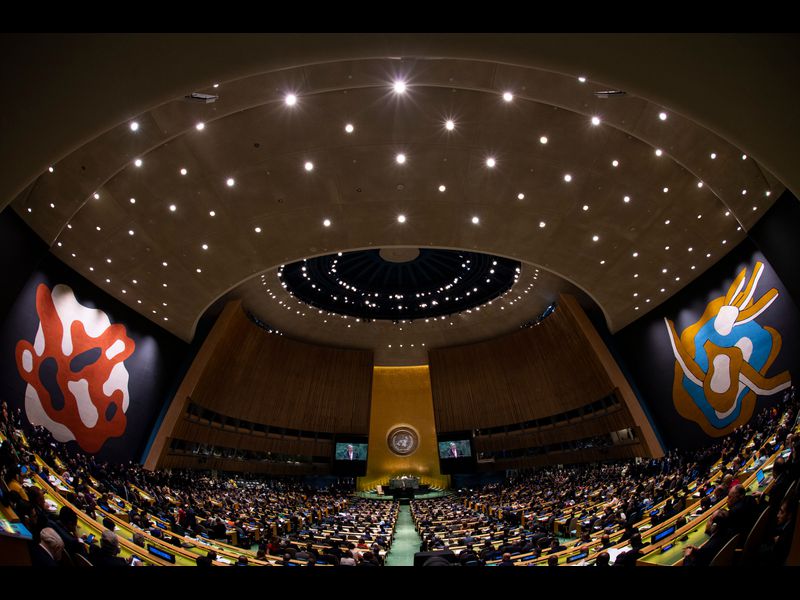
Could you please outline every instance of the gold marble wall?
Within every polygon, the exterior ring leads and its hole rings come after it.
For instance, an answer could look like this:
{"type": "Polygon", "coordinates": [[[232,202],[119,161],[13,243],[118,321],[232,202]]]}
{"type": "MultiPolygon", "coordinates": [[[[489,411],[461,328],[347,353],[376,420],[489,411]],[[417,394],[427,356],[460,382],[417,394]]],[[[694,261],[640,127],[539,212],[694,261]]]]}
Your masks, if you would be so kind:
{"type": "Polygon", "coordinates": [[[444,488],[449,487],[449,477],[440,474],[429,369],[427,365],[407,367],[374,367],[372,386],[367,474],[358,480],[358,489],[363,490],[371,489],[379,484],[386,485],[391,477],[405,474],[419,477],[422,483],[444,488]],[[418,448],[408,456],[400,456],[391,451],[387,442],[388,433],[397,426],[408,426],[417,433],[419,440],[418,448]]]}

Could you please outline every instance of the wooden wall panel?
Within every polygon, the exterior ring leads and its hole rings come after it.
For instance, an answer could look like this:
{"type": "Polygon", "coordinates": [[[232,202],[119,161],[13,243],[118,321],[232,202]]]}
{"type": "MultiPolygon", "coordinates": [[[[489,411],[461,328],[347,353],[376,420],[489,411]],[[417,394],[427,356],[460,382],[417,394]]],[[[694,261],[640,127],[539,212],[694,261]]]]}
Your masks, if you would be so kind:
{"type": "Polygon", "coordinates": [[[241,310],[226,329],[223,341],[219,344],[193,391],[192,400],[199,405],[219,413],[252,422],[310,431],[353,433],[366,434],[369,428],[369,409],[373,360],[371,351],[337,349],[304,343],[268,333],[249,321],[241,310]]]}
{"type": "Polygon", "coordinates": [[[561,413],[590,403],[612,392],[615,388],[606,370],[588,343],[585,334],[578,326],[572,307],[560,303],[555,311],[538,325],[495,339],[470,345],[430,350],[430,369],[437,430],[443,432],[484,428],[522,422],[561,413]]]}

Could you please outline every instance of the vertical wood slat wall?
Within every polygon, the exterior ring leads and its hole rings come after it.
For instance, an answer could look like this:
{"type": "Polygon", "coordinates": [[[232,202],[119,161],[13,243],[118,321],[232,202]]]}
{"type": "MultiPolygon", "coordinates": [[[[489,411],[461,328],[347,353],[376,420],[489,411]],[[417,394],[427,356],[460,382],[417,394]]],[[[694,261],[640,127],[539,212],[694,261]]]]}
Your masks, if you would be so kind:
{"type": "Polygon", "coordinates": [[[371,351],[338,349],[303,343],[267,332],[253,324],[241,310],[231,322],[207,367],[199,378],[191,397],[194,403],[221,414],[254,423],[318,432],[367,434],[369,427],[369,413],[372,377],[373,355],[371,351]]]}
{"type": "Polygon", "coordinates": [[[589,404],[613,391],[615,386],[577,324],[570,307],[559,304],[555,311],[538,325],[488,341],[462,346],[430,350],[429,354],[435,418],[438,431],[443,432],[493,427],[522,422],[554,415],[589,404]]]}

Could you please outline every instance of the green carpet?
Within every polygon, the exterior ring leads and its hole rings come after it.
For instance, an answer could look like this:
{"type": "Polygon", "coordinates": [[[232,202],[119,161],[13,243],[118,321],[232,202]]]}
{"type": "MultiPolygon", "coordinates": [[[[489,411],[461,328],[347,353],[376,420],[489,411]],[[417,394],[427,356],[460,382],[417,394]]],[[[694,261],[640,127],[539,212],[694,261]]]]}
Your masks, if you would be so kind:
{"type": "Polygon", "coordinates": [[[407,505],[400,505],[392,546],[386,558],[386,566],[413,566],[414,558],[414,554],[419,551],[420,545],[422,541],[415,529],[410,512],[410,507],[407,505]]]}

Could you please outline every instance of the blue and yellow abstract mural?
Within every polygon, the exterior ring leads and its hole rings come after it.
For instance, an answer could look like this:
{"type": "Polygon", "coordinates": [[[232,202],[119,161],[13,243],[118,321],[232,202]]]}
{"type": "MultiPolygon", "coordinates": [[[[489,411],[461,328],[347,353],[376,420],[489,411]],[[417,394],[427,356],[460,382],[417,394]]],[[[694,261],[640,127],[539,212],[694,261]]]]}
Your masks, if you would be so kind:
{"type": "Polygon", "coordinates": [[[699,320],[688,327],[678,336],[673,322],[664,318],[674,357],[673,400],[675,408],[681,416],[698,424],[708,436],[718,437],[726,435],[750,419],[755,409],[757,396],[765,396],[778,393],[791,385],[790,373],[786,371],[770,376],[766,374],[780,352],[782,344],[781,334],[773,328],[756,322],[778,298],[778,291],[773,287],[756,299],[757,286],[764,269],[763,263],[757,261],[745,286],[747,269],[743,268],[725,294],[709,302],[699,320]]]}

